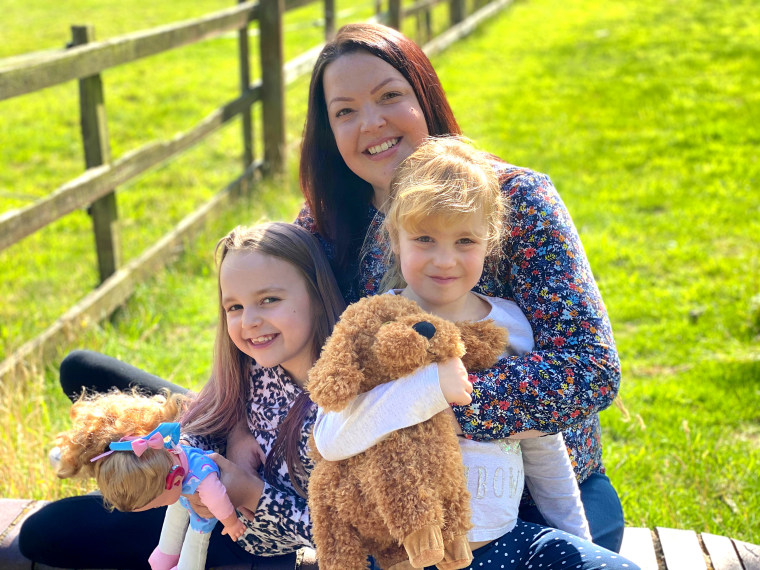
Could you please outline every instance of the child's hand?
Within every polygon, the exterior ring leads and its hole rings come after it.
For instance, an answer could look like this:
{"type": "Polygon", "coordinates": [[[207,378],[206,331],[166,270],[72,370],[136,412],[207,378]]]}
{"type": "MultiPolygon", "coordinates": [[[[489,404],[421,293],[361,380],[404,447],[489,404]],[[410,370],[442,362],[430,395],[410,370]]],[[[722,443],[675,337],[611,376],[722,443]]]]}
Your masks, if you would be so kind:
{"type": "Polygon", "coordinates": [[[255,513],[264,488],[263,480],[256,474],[250,474],[222,456],[215,453],[210,455],[211,460],[215,461],[221,472],[221,480],[232,503],[243,516],[251,520],[255,520],[255,513]]]}
{"type": "Polygon", "coordinates": [[[223,535],[228,535],[233,541],[237,541],[244,533],[245,529],[245,525],[234,515],[232,515],[222,521],[224,527],[222,531],[223,535]]]}
{"type": "Polygon", "coordinates": [[[228,434],[227,441],[226,458],[234,463],[244,470],[253,475],[257,474],[260,467],[264,464],[266,457],[262,449],[255,438],[249,430],[247,420],[243,419],[236,424],[235,428],[228,434]]]}
{"type": "Polygon", "coordinates": [[[473,389],[472,385],[469,381],[467,372],[460,358],[452,358],[437,365],[438,371],[439,384],[443,394],[447,402],[458,405],[468,405],[472,400],[470,395],[473,389]]]}

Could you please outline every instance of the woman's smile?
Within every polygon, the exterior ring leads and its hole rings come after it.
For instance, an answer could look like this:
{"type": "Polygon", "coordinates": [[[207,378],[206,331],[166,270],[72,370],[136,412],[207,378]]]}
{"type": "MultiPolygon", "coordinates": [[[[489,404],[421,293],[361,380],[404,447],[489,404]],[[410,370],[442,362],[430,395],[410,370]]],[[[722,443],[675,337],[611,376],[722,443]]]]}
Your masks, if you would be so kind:
{"type": "MultiPolygon", "coordinates": [[[[372,156],[378,155],[390,149],[395,148],[398,143],[401,139],[400,137],[393,137],[379,144],[369,147],[365,152],[372,156]]],[[[383,155],[383,159],[384,157],[387,155],[383,155]]]]}
{"type": "Polygon", "coordinates": [[[362,179],[372,185],[375,194],[373,201],[377,207],[383,204],[390,188],[390,181],[394,171],[400,162],[411,154],[428,135],[427,123],[416,95],[411,85],[399,71],[382,59],[363,51],[358,51],[341,56],[326,66],[323,81],[326,106],[331,128],[339,152],[349,169],[362,179]]]}

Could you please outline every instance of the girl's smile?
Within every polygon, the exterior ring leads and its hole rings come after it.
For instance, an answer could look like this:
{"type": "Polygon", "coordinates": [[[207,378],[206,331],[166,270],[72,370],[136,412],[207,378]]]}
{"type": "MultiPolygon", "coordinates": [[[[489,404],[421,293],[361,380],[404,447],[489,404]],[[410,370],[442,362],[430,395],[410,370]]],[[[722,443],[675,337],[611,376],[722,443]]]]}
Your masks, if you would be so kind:
{"type": "Polygon", "coordinates": [[[254,338],[248,339],[251,344],[255,347],[260,348],[270,344],[278,335],[274,334],[269,334],[271,335],[267,335],[254,338]]]}

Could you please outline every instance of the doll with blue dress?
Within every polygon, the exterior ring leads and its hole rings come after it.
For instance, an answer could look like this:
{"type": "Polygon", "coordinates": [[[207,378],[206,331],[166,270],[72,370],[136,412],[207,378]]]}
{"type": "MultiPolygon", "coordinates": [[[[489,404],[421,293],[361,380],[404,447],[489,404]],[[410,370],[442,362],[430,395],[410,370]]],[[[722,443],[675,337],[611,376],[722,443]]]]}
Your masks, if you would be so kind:
{"type": "Polygon", "coordinates": [[[186,401],[185,397],[177,395],[146,396],[114,392],[107,394],[80,398],[71,408],[72,428],[58,435],[57,442],[62,454],[57,474],[61,478],[80,476],[95,478],[106,503],[121,511],[137,512],[165,506],[167,510],[158,545],[148,560],[153,570],[180,570],[203,569],[211,531],[219,520],[225,526],[222,532],[235,541],[243,534],[244,528],[219,478],[219,469],[204,450],[180,444],[180,424],[176,421],[186,401]],[[215,518],[205,519],[194,512],[185,497],[197,492],[215,518]]]}

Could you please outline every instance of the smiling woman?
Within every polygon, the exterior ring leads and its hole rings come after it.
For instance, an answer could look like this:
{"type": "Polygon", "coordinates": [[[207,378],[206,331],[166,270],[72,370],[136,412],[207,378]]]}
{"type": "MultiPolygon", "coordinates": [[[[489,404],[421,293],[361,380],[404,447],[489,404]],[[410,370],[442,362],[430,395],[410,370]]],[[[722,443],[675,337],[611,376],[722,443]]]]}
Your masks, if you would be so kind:
{"type": "Polygon", "coordinates": [[[351,171],[373,186],[372,202],[378,209],[384,205],[391,177],[399,163],[414,150],[428,134],[425,118],[412,86],[399,71],[383,60],[365,52],[354,52],[337,59],[325,67],[324,86],[330,125],[340,154],[351,171]]]}

